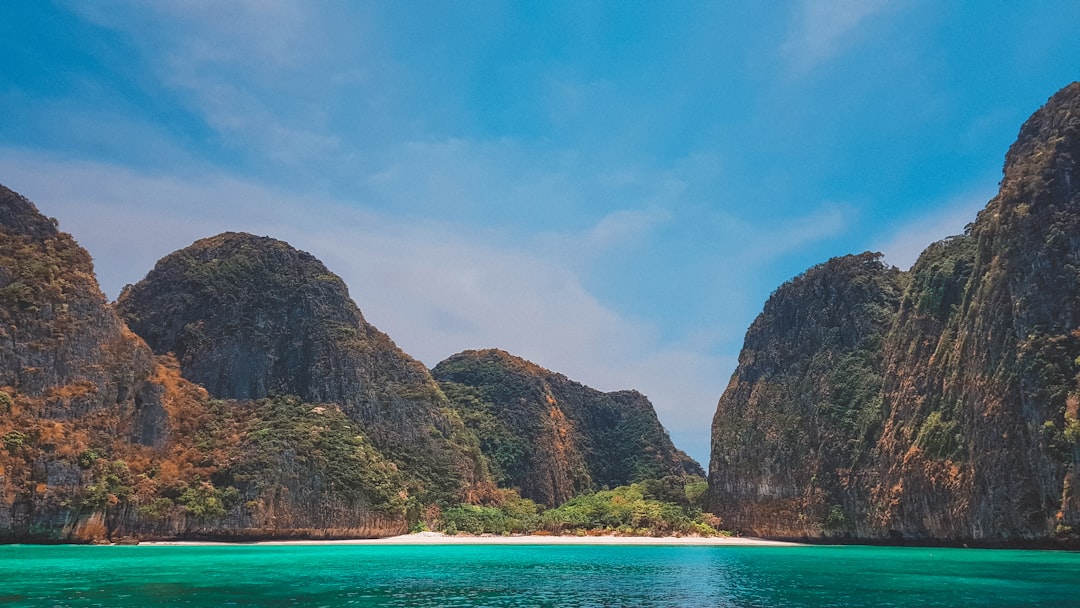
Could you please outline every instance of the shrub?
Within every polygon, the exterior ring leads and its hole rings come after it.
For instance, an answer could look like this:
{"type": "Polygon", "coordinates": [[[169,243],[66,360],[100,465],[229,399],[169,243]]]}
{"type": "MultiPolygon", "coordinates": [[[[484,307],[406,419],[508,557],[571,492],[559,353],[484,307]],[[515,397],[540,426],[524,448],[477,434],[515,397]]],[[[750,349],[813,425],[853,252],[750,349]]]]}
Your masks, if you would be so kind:
{"type": "MultiPolygon", "coordinates": [[[[676,492],[669,481],[662,480],[641,483],[579,496],[556,508],[541,513],[541,523],[544,528],[555,533],[570,532],[577,533],[584,530],[613,530],[625,534],[645,534],[658,535],[674,533],[684,533],[714,535],[718,532],[703,519],[707,517],[715,521],[711,515],[703,513],[686,498],[687,492],[685,485],[676,492]],[[657,500],[645,491],[649,487],[654,492],[676,498],[678,502],[657,500]]],[[[699,489],[695,486],[690,494],[696,494],[699,489]]],[[[687,485],[699,483],[691,480],[687,485]]]]}
{"type": "Polygon", "coordinates": [[[957,422],[953,420],[945,420],[940,412],[936,411],[930,414],[923,423],[914,443],[932,458],[945,459],[956,459],[960,456],[963,439],[957,422]]]}
{"type": "Polygon", "coordinates": [[[9,452],[17,449],[25,445],[27,441],[27,436],[23,433],[14,430],[5,434],[2,439],[2,442],[4,446],[9,452]]]}
{"type": "Polygon", "coordinates": [[[148,504],[140,506],[137,510],[139,516],[152,521],[160,521],[166,518],[174,506],[174,502],[168,498],[157,498],[148,504]]]}
{"type": "Polygon", "coordinates": [[[189,487],[182,492],[176,501],[185,507],[186,512],[197,520],[202,522],[221,519],[226,515],[228,509],[236,503],[240,496],[237,488],[229,487],[219,491],[212,483],[204,482],[195,487],[189,487]]]}
{"type": "Polygon", "coordinates": [[[83,469],[91,469],[97,460],[102,457],[95,449],[87,449],[79,454],[77,457],[77,464],[83,469]]]}

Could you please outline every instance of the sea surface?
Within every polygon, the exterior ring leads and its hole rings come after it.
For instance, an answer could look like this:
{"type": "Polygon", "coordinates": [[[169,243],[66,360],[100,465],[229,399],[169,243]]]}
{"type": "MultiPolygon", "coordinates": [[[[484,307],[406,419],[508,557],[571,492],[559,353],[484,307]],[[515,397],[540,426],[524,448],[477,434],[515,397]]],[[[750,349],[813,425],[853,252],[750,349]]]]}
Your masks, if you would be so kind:
{"type": "Polygon", "coordinates": [[[191,606],[616,607],[961,606],[1080,606],[1080,553],[1066,552],[907,548],[797,546],[793,547],[535,546],[239,545],[227,546],[42,546],[0,545],[0,606],[191,606]]]}

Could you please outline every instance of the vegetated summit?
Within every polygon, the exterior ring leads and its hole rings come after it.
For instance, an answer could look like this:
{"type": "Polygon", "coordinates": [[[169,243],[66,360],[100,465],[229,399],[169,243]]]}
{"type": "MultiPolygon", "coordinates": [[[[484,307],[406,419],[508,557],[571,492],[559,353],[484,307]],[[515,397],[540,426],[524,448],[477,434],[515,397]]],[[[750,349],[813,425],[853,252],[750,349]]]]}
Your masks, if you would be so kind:
{"type": "Polygon", "coordinates": [[[310,403],[334,403],[363,428],[378,449],[398,463],[402,470],[422,481],[426,492],[434,489],[446,499],[479,482],[477,454],[462,433],[461,423],[445,411],[447,403],[427,369],[398,348],[387,336],[366,322],[341,280],[310,254],[297,250],[282,241],[240,233],[227,233],[201,240],[160,260],[144,280],[122,292],[116,304],[124,320],[159,354],[175,353],[184,377],[203,386],[215,397],[233,399],[263,398],[274,394],[295,395],[310,403]]]}
{"type": "Polygon", "coordinates": [[[1080,464],[1080,109],[1080,83],[1073,83],[1056,94],[1025,123],[1007,155],[1000,191],[962,235],[929,245],[908,273],[884,265],[876,253],[842,257],[813,268],[777,289],[747,332],[738,367],[719,402],[713,424],[710,488],[712,509],[732,528],[757,535],[921,543],[1036,544],[1078,544],[1080,503],[1075,476],[1080,464]]]}

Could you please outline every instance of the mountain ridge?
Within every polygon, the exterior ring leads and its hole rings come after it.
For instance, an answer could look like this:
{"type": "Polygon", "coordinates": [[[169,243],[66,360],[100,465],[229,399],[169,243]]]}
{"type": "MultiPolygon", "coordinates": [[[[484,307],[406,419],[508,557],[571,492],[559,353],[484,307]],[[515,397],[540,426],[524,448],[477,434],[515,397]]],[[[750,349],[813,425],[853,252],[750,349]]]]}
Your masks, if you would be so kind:
{"type": "MultiPolygon", "coordinates": [[[[162,259],[144,280],[125,289],[113,307],[100,291],[89,254],[24,197],[0,186],[0,356],[0,542],[101,542],[125,539],[223,539],[349,538],[396,535],[454,505],[500,503],[511,494],[496,488],[478,441],[426,368],[365,321],[341,280],[311,255],[273,238],[229,232],[201,240],[162,259]]],[[[642,395],[616,392],[609,398],[640,409],[642,395]]]]}
{"type": "MultiPolygon", "coordinates": [[[[757,343],[757,332],[770,331],[794,344],[799,327],[774,311],[778,302],[789,298],[798,312],[828,308],[830,297],[852,307],[859,302],[846,294],[865,281],[859,276],[835,276],[832,288],[817,293],[792,287],[824,267],[816,267],[776,291],[748,333],[739,365],[717,407],[710,467],[711,502],[718,515],[757,535],[861,540],[878,542],[1075,543],[1080,513],[1072,482],[1080,457],[1074,429],[1080,395],[1077,375],[1080,358],[1080,149],[1080,83],[1072,83],[1058,92],[1025,123],[1006,156],[1000,191],[962,235],[931,244],[901,279],[894,306],[868,355],[877,362],[870,368],[852,370],[844,380],[866,388],[848,395],[805,392],[787,401],[766,396],[792,390],[805,381],[800,367],[832,352],[826,342],[803,343],[786,369],[765,369],[758,363],[763,347],[757,343]],[[808,434],[829,408],[847,420],[869,416],[873,422],[860,433],[840,433],[817,448],[828,455],[858,453],[817,471],[791,457],[784,442],[774,437],[754,447],[756,454],[741,461],[736,457],[750,446],[731,438],[748,406],[780,417],[808,434]],[[773,468],[806,478],[776,493],[764,491],[773,468]],[[724,495],[733,486],[743,491],[724,495]]],[[[849,323],[826,322],[825,333],[851,338],[860,334],[849,323]]]]}

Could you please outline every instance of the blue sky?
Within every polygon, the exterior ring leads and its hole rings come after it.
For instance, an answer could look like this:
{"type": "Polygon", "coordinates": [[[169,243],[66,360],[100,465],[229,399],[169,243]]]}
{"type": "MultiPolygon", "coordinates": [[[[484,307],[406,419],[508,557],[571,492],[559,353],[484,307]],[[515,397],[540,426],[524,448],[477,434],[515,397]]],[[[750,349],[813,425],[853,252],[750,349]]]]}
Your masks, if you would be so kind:
{"type": "Polygon", "coordinates": [[[711,415],[736,363],[744,331],[777,285],[831,256],[874,249],[905,269],[927,243],[961,230],[995,192],[1005,152],[1023,121],[1055,91],[1080,77],[1080,3],[1069,1],[983,2],[800,0],[785,2],[350,2],[274,1],[47,2],[7,0],[0,13],[0,182],[26,195],[90,251],[108,297],[143,277],[158,258],[203,236],[231,229],[275,236],[313,253],[344,278],[366,317],[428,366],[464,348],[500,347],[604,391],[635,387],[650,396],[677,444],[706,463],[711,415]]]}

